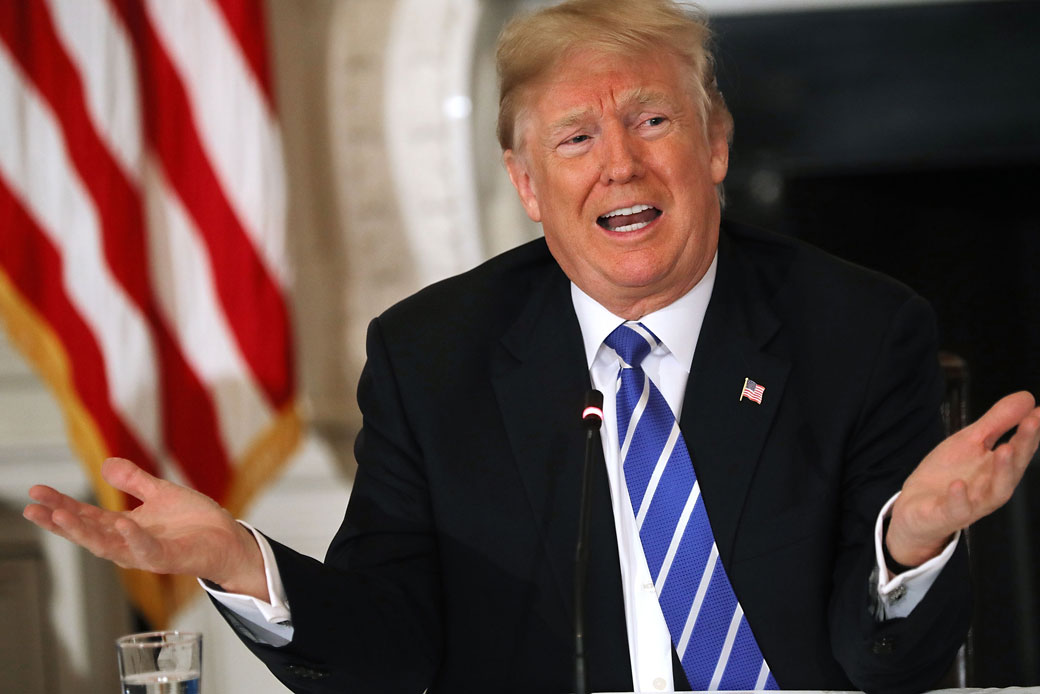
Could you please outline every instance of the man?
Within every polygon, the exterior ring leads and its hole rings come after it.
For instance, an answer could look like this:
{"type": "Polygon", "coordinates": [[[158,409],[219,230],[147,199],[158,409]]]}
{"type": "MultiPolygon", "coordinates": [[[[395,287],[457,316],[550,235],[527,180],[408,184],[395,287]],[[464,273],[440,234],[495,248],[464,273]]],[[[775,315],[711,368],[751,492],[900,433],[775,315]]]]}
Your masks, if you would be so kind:
{"type": "Polygon", "coordinates": [[[358,476],[344,522],[323,564],[250,532],[203,496],[150,477],[126,461],[109,461],[103,473],[113,485],[145,501],[136,511],[116,517],[37,486],[26,517],[123,565],[202,576],[250,647],[294,692],[571,690],[572,568],[583,440],[578,411],[591,385],[605,393],[604,464],[595,469],[585,629],[591,690],[778,687],[914,691],[929,687],[948,666],[968,619],[964,553],[956,532],[1007,501],[1040,439],[1040,411],[1027,393],[1007,396],[974,425],[937,446],[940,385],[932,317],[922,301],[897,284],[789,240],[721,223],[717,189],[727,173],[730,120],[713,80],[705,24],[668,0],[575,0],[513,23],[500,38],[500,135],[507,169],[529,216],[543,225],[545,237],[407,299],[372,322],[358,400],[366,419],[355,448],[358,476]],[[682,530],[661,544],[644,529],[657,523],[657,502],[682,485],[680,527],[697,528],[709,563],[692,569],[682,530]],[[679,417],[652,472],[637,465],[644,421],[663,413],[679,417]],[[687,596],[678,630],[670,603],[673,589],[687,596]],[[627,348],[642,341],[648,356],[632,357],[627,348]],[[997,438],[1018,425],[1010,441],[993,450],[997,438]],[[630,403],[630,382],[643,400],[630,403]]]}

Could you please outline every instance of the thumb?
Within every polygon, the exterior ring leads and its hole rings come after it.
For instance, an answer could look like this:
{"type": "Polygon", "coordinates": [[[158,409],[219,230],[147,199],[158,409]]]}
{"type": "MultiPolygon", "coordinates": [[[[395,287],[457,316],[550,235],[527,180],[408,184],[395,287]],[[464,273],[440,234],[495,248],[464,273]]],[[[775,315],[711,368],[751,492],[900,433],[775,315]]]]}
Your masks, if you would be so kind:
{"type": "Polygon", "coordinates": [[[1032,410],[1034,406],[1034,398],[1029,392],[1021,391],[1004,397],[996,403],[981,417],[972,425],[986,450],[991,450],[999,439],[1012,428],[1020,423],[1032,410]]]}
{"type": "Polygon", "coordinates": [[[102,464],[101,475],[110,484],[117,489],[133,496],[142,501],[146,501],[156,494],[162,481],[145,471],[129,460],[121,458],[109,458],[102,464]]]}

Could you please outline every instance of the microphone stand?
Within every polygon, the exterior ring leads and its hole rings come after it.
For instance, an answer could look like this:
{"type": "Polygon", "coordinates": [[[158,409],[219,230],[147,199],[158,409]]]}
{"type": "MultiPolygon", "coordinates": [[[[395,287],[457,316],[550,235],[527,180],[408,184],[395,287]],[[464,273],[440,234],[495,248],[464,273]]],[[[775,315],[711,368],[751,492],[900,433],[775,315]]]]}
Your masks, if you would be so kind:
{"type": "Polygon", "coordinates": [[[597,390],[590,390],[586,396],[582,419],[586,432],[585,458],[582,477],[578,531],[576,546],[574,580],[575,690],[575,694],[588,694],[586,675],[584,644],[584,607],[585,589],[588,566],[588,530],[591,501],[592,471],[596,451],[601,449],[599,430],[603,420],[603,394],[597,390]]]}

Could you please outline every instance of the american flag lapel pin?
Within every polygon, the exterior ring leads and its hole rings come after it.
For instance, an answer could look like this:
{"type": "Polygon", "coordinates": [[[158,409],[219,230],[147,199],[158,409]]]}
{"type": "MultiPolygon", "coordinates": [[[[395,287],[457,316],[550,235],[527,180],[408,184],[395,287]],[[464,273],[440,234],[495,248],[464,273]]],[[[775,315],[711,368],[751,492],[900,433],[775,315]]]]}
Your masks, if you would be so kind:
{"type": "Polygon", "coordinates": [[[746,377],[744,383],[739,400],[742,401],[745,396],[757,404],[761,404],[765,387],[746,377]]]}

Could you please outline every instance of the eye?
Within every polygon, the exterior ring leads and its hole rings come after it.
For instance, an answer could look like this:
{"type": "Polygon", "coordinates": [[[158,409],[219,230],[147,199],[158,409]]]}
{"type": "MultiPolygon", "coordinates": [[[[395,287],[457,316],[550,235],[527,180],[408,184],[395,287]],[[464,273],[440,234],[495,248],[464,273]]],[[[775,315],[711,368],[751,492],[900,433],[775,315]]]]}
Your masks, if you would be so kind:
{"type": "Polygon", "coordinates": [[[565,157],[573,157],[578,156],[588,151],[593,145],[593,134],[585,133],[579,133],[562,140],[556,149],[558,154],[565,157]]]}
{"type": "Polygon", "coordinates": [[[646,139],[653,140],[664,136],[671,131],[674,121],[667,115],[648,115],[644,114],[639,117],[643,120],[635,119],[638,124],[634,130],[642,137],[646,139]]]}

